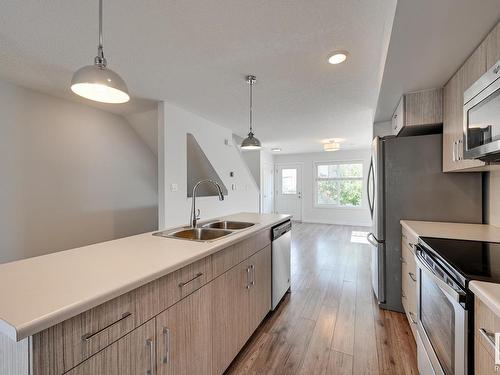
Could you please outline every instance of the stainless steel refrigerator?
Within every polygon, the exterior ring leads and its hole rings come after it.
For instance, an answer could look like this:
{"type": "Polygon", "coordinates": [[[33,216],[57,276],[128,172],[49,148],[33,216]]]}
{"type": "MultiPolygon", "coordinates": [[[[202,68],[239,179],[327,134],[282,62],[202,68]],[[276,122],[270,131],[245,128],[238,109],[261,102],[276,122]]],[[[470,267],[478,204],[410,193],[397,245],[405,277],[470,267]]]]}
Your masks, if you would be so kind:
{"type": "Polygon", "coordinates": [[[374,138],[372,146],[372,158],[368,175],[367,189],[369,205],[373,223],[368,239],[372,247],[371,269],[373,289],[381,308],[403,312],[401,301],[401,230],[400,219],[415,220],[478,223],[482,223],[482,180],[481,173],[442,173],[442,134],[420,136],[406,137],[374,138]]]}

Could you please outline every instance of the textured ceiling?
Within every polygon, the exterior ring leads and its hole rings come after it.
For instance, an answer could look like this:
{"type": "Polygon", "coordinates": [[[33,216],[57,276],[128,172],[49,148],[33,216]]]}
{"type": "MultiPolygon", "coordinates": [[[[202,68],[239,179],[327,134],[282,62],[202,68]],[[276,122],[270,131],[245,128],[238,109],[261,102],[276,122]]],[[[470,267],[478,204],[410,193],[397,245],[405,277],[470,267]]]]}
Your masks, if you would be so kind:
{"type": "Polygon", "coordinates": [[[500,20],[500,0],[399,0],[397,7],[375,119],[376,123],[390,119],[402,93],[443,86],[447,81],[473,51],[490,30],[500,20]]]}
{"type": "MultiPolygon", "coordinates": [[[[267,147],[280,147],[286,152],[321,151],[321,140],[327,138],[345,138],[345,148],[369,147],[372,124],[397,0],[162,0],[104,0],[104,48],[110,67],[120,73],[127,82],[134,101],[126,106],[102,107],[127,114],[150,109],[155,100],[165,100],[198,114],[241,135],[245,134],[248,121],[248,87],[244,80],[246,73],[257,75],[258,82],[255,88],[255,133],[267,147]],[[338,49],[349,50],[348,62],[335,67],[326,62],[329,52],[338,49]]],[[[12,1],[1,0],[0,7],[0,78],[62,97],[74,97],[68,87],[73,72],[81,66],[92,62],[96,52],[97,26],[97,1],[57,0],[34,0],[12,1]]]]}

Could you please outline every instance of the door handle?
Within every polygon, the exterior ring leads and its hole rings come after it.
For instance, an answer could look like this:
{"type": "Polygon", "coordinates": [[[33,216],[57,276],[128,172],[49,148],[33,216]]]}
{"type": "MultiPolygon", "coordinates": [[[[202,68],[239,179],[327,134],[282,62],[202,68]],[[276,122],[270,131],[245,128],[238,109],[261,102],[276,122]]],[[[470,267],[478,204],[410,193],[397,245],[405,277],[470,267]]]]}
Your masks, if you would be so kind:
{"type": "Polygon", "coordinates": [[[166,327],[163,328],[163,333],[165,341],[165,353],[162,362],[164,363],[168,363],[170,358],[170,329],[166,327]]]}
{"type": "Polygon", "coordinates": [[[486,330],[487,329],[481,328],[479,330],[480,334],[484,337],[491,346],[495,349],[495,334],[486,330]]]}
{"type": "Polygon", "coordinates": [[[250,289],[251,285],[250,278],[251,267],[250,266],[246,268],[247,278],[247,282],[246,289],[250,289]]]}
{"type": "Polygon", "coordinates": [[[155,349],[154,342],[152,339],[147,339],[146,342],[146,344],[149,348],[150,361],[149,368],[146,372],[146,375],[155,375],[155,362],[154,353],[155,349]]]}
{"type": "Polygon", "coordinates": [[[369,208],[371,216],[372,220],[373,218],[373,204],[371,200],[370,191],[370,177],[373,177],[373,158],[371,158],[370,163],[367,180],[367,196],[369,208]]]}
{"type": "Polygon", "coordinates": [[[375,236],[370,232],[366,237],[369,243],[376,247],[380,244],[384,242],[382,241],[377,240],[375,236]]]}

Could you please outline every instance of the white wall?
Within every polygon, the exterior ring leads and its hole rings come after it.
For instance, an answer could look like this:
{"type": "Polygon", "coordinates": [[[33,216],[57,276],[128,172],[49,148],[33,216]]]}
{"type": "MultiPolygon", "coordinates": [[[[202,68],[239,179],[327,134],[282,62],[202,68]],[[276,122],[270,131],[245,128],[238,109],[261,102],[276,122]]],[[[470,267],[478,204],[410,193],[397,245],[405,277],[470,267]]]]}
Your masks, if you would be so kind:
{"type": "Polygon", "coordinates": [[[378,122],[373,124],[373,137],[382,137],[386,136],[391,135],[393,134],[392,123],[392,121],[387,121],[383,122],[378,122]]]}
{"type": "Polygon", "coordinates": [[[159,106],[159,145],[158,149],[159,159],[159,176],[160,202],[159,215],[160,227],[165,228],[188,224],[191,204],[191,198],[187,198],[187,169],[186,146],[186,133],[192,133],[228,189],[228,194],[222,202],[216,197],[197,197],[197,206],[201,211],[201,219],[207,219],[223,215],[239,212],[259,212],[259,191],[235,144],[228,145],[224,144],[225,139],[232,141],[232,132],[199,116],[163,101],[159,106]],[[171,184],[177,184],[178,191],[171,191],[171,184]],[[231,170],[235,173],[235,177],[230,177],[231,170]],[[231,190],[234,183],[237,190],[231,190]]]}
{"type": "Polygon", "coordinates": [[[302,206],[302,221],[306,222],[349,225],[371,225],[371,219],[370,217],[365,189],[371,154],[371,149],[364,149],[362,150],[342,150],[334,152],[324,152],[301,154],[275,155],[274,160],[276,165],[283,163],[303,163],[302,178],[302,206]],[[363,199],[361,208],[320,208],[314,207],[314,163],[322,161],[359,161],[363,161],[363,172],[364,176],[363,187],[363,199]]]}
{"type": "Polygon", "coordinates": [[[0,82],[0,208],[0,263],[103,241],[153,230],[157,227],[157,158],[122,117],[80,104],[42,94],[4,82],[0,82]]]}

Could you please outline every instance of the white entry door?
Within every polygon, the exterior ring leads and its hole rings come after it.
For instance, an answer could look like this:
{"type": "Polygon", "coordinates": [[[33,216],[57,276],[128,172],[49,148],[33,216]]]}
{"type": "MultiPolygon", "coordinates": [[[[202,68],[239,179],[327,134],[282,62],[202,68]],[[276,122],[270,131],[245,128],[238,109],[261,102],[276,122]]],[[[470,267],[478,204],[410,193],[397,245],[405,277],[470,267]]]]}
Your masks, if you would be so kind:
{"type": "Polygon", "coordinates": [[[261,202],[261,213],[274,213],[274,165],[272,164],[264,163],[262,173],[262,182],[261,184],[262,188],[261,195],[262,193],[261,202]]]}
{"type": "Polygon", "coordinates": [[[293,220],[302,221],[302,164],[278,164],[276,167],[276,212],[280,214],[289,214],[293,216],[293,220]]]}

